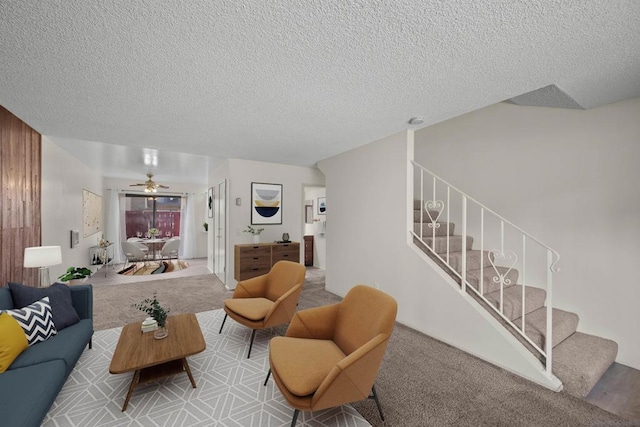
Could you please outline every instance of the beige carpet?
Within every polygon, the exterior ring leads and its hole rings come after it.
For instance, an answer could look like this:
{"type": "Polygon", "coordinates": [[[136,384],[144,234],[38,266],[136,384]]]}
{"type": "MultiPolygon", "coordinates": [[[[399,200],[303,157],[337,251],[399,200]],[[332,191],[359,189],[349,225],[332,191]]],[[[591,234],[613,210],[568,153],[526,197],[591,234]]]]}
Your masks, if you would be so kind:
{"type": "Polygon", "coordinates": [[[156,291],[159,302],[170,309],[170,315],[188,312],[201,312],[221,308],[223,300],[231,297],[232,292],[226,290],[213,274],[207,275],[138,282],[115,285],[94,285],[94,330],[100,330],[113,328],[144,319],[146,314],[134,308],[134,304],[152,296],[156,291]]]}
{"type": "MultiPolygon", "coordinates": [[[[637,425],[563,392],[553,392],[443,343],[402,325],[397,324],[376,382],[376,386],[387,421],[381,422],[373,400],[357,402],[352,404],[373,426],[606,426],[628,426],[637,425]]],[[[110,328],[141,319],[145,316],[130,305],[149,296],[157,289],[160,301],[167,304],[173,313],[206,311],[222,307],[222,301],[232,295],[213,275],[200,276],[117,285],[94,285],[94,320],[96,330],[110,328]]],[[[339,301],[340,298],[324,290],[324,275],[322,270],[308,268],[307,277],[300,300],[299,310],[339,301]]],[[[284,328],[276,328],[275,333],[283,333],[284,328]]]]}

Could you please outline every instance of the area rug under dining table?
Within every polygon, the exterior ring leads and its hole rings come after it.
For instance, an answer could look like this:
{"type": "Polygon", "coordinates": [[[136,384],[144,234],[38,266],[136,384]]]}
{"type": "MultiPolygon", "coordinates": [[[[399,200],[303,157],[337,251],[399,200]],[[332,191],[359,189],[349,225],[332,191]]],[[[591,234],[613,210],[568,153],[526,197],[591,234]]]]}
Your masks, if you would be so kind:
{"type": "MultiPolygon", "coordinates": [[[[197,388],[192,388],[186,373],[136,387],[126,412],[121,410],[133,373],[114,375],[109,373],[109,365],[122,327],[94,332],[93,347],[84,352],[54,403],[43,423],[44,427],[107,426],[246,426],[290,426],[293,410],[283,398],[272,379],[263,386],[268,368],[268,331],[257,332],[250,360],[245,357],[251,331],[235,323],[227,324],[222,334],[217,333],[225,312],[220,309],[196,314],[207,345],[206,351],[188,358],[197,388]]],[[[340,407],[316,412],[301,412],[297,426],[347,426],[358,427],[371,425],[352,407],[345,405],[340,407]]]]}

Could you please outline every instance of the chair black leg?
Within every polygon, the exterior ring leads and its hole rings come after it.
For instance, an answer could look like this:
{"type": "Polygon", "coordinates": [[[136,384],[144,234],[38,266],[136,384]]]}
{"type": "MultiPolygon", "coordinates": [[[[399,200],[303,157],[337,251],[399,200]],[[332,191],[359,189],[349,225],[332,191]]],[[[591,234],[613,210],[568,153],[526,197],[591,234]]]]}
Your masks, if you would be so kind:
{"type": "Polygon", "coordinates": [[[299,415],[299,410],[297,409],[296,408],[293,415],[292,424],[291,422],[291,427],[295,427],[297,421],[298,413],[299,415]]]}
{"type": "Polygon", "coordinates": [[[92,349],[92,336],[89,341],[89,349],[92,349]]]}
{"type": "Polygon", "coordinates": [[[227,318],[228,314],[225,313],[225,315],[219,331],[219,335],[221,333],[224,325],[227,318]]]}
{"type": "Polygon", "coordinates": [[[266,386],[271,374],[271,369],[269,369],[267,376],[264,383],[264,386],[266,386]]]}
{"type": "Polygon", "coordinates": [[[372,388],[372,395],[368,397],[374,399],[375,402],[379,411],[381,420],[384,421],[386,421],[385,420],[381,406],[375,389],[375,385],[373,385],[372,388]]]}
{"type": "Polygon", "coordinates": [[[247,358],[249,359],[250,357],[252,346],[255,337],[256,331],[256,329],[254,329],[253,328],[250,342],[250,346],[248,352],[247,358]]]}

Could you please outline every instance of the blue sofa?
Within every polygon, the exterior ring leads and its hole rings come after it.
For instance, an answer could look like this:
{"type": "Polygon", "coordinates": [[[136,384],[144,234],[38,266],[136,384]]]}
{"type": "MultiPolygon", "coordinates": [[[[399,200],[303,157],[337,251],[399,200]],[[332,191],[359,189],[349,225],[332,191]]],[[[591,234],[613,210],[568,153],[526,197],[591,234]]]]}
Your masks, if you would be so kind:
{"type": "MultiPolygon", "coordinates": [[[[15,359],[6,372],[0,374],[0,425],[7,426],[35,427],[40,425],[79,358],[87,345],[91,348],[91,340],[93,333],[93,297],[91,285],[78,285],[70,287],[73,306],[80,318],[79,322],[65,328],[46,341],[35,344],[24,351],[15,359]]],[[[14,305],[10,289],[3,286],[0,290],[0,309],[14,309],[14,305]]]]}

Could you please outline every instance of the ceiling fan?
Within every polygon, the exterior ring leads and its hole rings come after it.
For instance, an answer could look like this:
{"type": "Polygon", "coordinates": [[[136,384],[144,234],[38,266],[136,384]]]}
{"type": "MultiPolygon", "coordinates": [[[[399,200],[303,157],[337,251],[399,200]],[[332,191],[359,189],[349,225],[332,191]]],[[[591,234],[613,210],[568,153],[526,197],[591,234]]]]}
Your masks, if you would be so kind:
{"type": "Polygon", "coordinates": [[[151,173],[147,173],[148,180],[143,183],[139,183],[129,185],[131,186],[141,186],[145,187],[144,192],[149,193],[156,193],[158,188],[166,189],[170,188],[167,186],[158,184],[152,180],[153,174],[151,173]]]}

